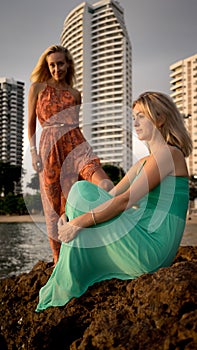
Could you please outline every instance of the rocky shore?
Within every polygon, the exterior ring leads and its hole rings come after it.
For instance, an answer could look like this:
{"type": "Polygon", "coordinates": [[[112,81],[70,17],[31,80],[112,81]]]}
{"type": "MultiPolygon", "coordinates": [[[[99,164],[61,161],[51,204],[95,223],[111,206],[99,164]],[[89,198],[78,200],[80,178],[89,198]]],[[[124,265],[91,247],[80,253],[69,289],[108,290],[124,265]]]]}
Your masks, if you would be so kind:
{"type": "Polygon", "coordinates": [[[180,247],[171,268],[163,268],[152,274],[146,274],[135,280],[122,281],[115,279],[98,283],[93,286],[81,297],[72,299],[66,306],[50,308],[40,313],[36,313],[35,309],[38,301],[39,288],[46,283],[52,271],[49,263],[39,261],[29,273],[0,280],[0,321],[1,325],[0,344],[0,350],[40,350],[45,349],[52,350],[56,349],[61,350],[65,349],[77,350],[89,349],[150,350],[192,350],[197,349],[197,246],[180,247]]]}

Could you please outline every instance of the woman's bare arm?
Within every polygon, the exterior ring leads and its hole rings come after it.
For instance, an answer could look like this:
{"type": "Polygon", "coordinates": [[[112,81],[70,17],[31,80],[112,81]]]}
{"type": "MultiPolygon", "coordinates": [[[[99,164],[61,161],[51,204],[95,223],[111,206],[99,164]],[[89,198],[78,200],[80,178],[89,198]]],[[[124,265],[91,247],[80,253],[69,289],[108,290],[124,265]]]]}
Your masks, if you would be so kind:
{"type": "Polygon", "coordinates": [[[120,181],[109,193],[113,196],[116,196],[124,192],[129,188],[136,177],[141,170],[141,165],[142,167],[145,161],[146,161],[147,157],[145,157],[141,159],[134,164],[120,181]]]}
{"type": "Polygon", "coordinates": [[[163,178],[172,173],[174,165],[171,153],[167,146],[166,149],[159,151],[157,156],[151,155],[147,157],[146,162],[140,174],[126,191],[116,196],[95,208],[93,212],[94,218],[93,220],[92,212],[91,211],[80,216],[72,220],[68,223],[60,228],[59,232],[60,234],[60,238],[64,241],[68,241],[74,238],[80,229],[94,225],[94,221],[95,220],[97,224],[107,221],[115,217],[124,211],[130,208],[140,200],[145,195],[159,184],[163,178]]]}
{"type": "Polygon", "coordinates": [[[33,83],[30,87],[28,97],[28,136],[32,158],[32,164],[35,171],[41,171],[41,161],[40,157],[37,153],[36,144],[36,123],[37,119],[36,112],[36,105],[39,92],[43,89],[43,83],[33,83]]]}
{"type": "Polygon", "coordinates": [[[35,136],[36,128],[36,105],[38,93],[37,83],[36,85],[35,83],[30,86],[28,97],[28,136],[30,144],[30,147],[35,146],[36,146],[36,134],[35,136]]]}

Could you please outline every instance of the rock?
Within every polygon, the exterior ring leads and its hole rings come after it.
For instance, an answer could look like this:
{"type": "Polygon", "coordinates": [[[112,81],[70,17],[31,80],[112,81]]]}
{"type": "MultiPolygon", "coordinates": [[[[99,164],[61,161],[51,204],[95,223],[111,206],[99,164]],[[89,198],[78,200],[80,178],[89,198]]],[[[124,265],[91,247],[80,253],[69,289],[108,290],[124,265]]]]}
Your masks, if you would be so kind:
{"type": "Polygon", "coordinates": [[[66,306],[50,308],[40,313],[36,313],[35,309],[38,301],[39,288],[46,283],[52,271],[50,265],[44,262],[38,262],[29,273],[0,280],[0,318],[1,322],[0,349],[49,350],[64,350],[68,349],[75,350],[93,349],[144,350],[193,350],[197,348],[197,247],[180,247],[173,264],[168,268],[162,268],[152,274],[145,274],[135,280],[122,281],[117,279],[100,282],[89,288],[87,292],[79,298],[73,298],[66,306]]]}

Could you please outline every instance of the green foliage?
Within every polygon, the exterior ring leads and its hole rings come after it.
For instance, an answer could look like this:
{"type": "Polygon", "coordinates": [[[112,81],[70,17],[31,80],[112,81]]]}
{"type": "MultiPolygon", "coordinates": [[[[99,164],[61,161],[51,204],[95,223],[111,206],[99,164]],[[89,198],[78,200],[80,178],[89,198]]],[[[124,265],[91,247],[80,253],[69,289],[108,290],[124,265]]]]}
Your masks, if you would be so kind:
{"type": "Polygon", "coordinates": [[[38,192],[34,195],[27,194],[24,198],[25,202],[25,203],[29,213],[35,213],[35,212],[39,213],[43,211],[42,203],[40,193],[38,192]]]}
{"type": "Polygon", "coordinates": [[[33,213],[39,213],[43,211],[43,209],[40,194],[38,191],[35,195],[33,195],[27,194],[27,195],[23,197],[23,195],[15,195],[11,193],[10,193],[5,197],[0,197],[0,215],[25,215],[33,213]]]}
{"type": "Polygon", "coordinates": [[[5,197],[1,197],[0,200],[0,214],[3,215],[9,215],[13,214],[18,215],[23,215],[28,214],[28,212],[25,204],[24,199],[22,195],[15,195],[11,193],[10,193],[5,197]]]}
{"type": "Polygon", "coordinates": [[[10,214],[14,214],[18,215],[27,213],[27,210],[22,194],[17,194],[15,193],[16,185],[19,185],[21,182],[21,178],[24,173],[24,172],[21,166],[13,165],[8,162],[4,162],[0,161],[0,195],[1,193],[0,202],[0,213],[1,215],[10,214]]]}
{"type": "Polygon", "coordinates": [[[190,177],[189,186],[189,190],[190,200],[192,201],[196,200],[194,199],[197,198],[197,177],[195,175],[191,175],[190,177]]]}
{"type": "Polygon", "coordinates": [[[124,170],[120,167],[113,165],[109,164],[105,164],[104,166],[103,164],[103,168],[104,170],[107,174],[114,184],[115,185],[123,178],[125,174],[124,170]]]}
{"type": "MultiPolygon", "coordinates": [[[[4,196],[0,198],[0,215],[13,215],[11,214],[20,215],[24,215],[30,213],[39,213],[43,210],[41,198],[39,188],[39,178],[38,173],[33,174],[30,181],[26,186],[32,189],[37,191],[35,194],[27,194],[23,197],[22,195],[16,195],[13,193],[14,189],[14,182],[21,179],[21,171],[22,171],[20,167],[11,166],[6,163],[0,162],[0,189],[2,194],[4,188],[4,196]],[[8,184],[6,184],[6,180],[8,180],[8,184]]],[[[125,174],[122,168],[109,164],[105,164],[103,168],[115,185],[118,183],[125,174]]]]}
{"type": "Polygon", "coordinates": [[[39,213],[43,211],[43,209],[40,192],[39,176],[37,172],[31,176],[31,180],[27,185],[27,187],[31,188],[31,189],[36,191],[36,193],[32,195],[31,194],[27,194],[25,197],[25,201],[27,209],[28,209],[29,213],[39,213]]]}
{"type": "Polygon", "coordinates": [[[22,168],[18,166],[14,166],[7,163],[0,162],[0,192],[2,196],[0,199],[0,215],[25,215],[29,213],[36,212],[42,212],[42,205],[40,195],[38,191],[39,187],[39,178],[37,173],[33,175],[31,181],[27,186],[37,191],[35,195],[26,195],[24,198],[22,194],[18,195],[14,194],[15,184],[20,183],[21,179],[21,175],[23,172],[22,168]]]}
{"type": "Polygon", "coordinates": [[[28,184],[27,182],[27,187],[32,188],[30,189],[36,190],[38,191],[40,187],[39,182],[39,176],[37,172],[35,173],[31,176],[31,180],[28,184]]]}
{"type": "Polygon", "coordinates": [[[21,194],[20,196],[16,196],[18,197],[17,204],[17,214],[20,215],[27,215],[28,213],[28,211],[25,203],[24,198],[21,194]]]}
{"type": "Polygon", "coordinates": [[[23,171],[21,166],[13,165],[12,165],[8,162],[4,162],[0,161],[0,193],[6,196],[11,193],[14,194],[15,190],[15,186],[16,184],[20,184],[21,178],[23,171]]]}

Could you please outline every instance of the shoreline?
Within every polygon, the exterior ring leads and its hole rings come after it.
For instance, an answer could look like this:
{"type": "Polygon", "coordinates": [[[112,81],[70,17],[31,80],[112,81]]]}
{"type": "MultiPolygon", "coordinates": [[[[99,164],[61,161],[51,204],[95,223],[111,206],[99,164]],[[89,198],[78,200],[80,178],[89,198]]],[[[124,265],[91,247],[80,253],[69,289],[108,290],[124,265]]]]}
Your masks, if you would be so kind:
{"type": "Polygon", "coordinates": [[[41,215],[0,215],[0,223],[20,223],[37,222],[41,222],[45,223],[45,217],[41,215]]]}
{"type": "MultiPolygon", "coordinates": [[[[187,217],[185,229],[181,243],[181,246],[197,246],[197,215],[192,214],[188,219],[187,217]]],[[[0,224],[3,223],[34,223],[32,222],[39,223],[45,223],[45,217],[41,215],[0,215],[0,224]]]]}
{"type": "Polygon", "coordinates": [[[197,215],[193,214],[189,216],[186,221],[186,224],[184,232],[181,243],[181,246],[197,246],[197,215]]]}
{"type": "MultiPolygon", "coordinates": [[[[45,222],[45,218],[44,215],[34,214],[30,215],[30,214],[28,215],[0,215],[0,223],[19,222],[32,222],[34,221],[45,222]]],[[[186,226],[190,226],[197,225],[197,215],[190,215],[190,220],[188,217],[186,221],[186,226]]]]}

